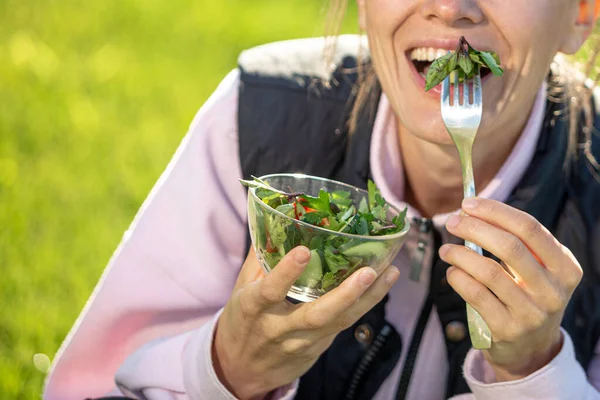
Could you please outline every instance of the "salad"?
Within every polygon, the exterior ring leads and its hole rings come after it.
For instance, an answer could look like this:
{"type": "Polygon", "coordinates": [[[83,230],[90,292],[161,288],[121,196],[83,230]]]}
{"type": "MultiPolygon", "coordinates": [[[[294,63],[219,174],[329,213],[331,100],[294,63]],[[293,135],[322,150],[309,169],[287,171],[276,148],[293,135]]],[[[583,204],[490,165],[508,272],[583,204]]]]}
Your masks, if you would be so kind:
{"type": "Polygon", "coordinates": [[[390,248],[397,242],[396,238],[373,240],[368,237],[380,237],[397,234],[405,229],[406,209],[389,219],[390,206],[381,195],[375,184],[369,180],[367,194],[357,204],[349,191],[338,191],[328,192],[322,189],[316,197],[300,192],[286,192],[273,187],[266,181],[253,176],[253,180],[240,180],[243,185],[254,189],[255,196],[269,208],[278,212],[261,212],[256,206],[255,231],[255,245],[261,256],[271,269],[292,249],[300,245],[308,247],[311,251],[311,258],[303,274],[295,284],[321,291],[326,291],[338,285],[356,270],[367,265],[371,266],[390,254],[390,248]]]}

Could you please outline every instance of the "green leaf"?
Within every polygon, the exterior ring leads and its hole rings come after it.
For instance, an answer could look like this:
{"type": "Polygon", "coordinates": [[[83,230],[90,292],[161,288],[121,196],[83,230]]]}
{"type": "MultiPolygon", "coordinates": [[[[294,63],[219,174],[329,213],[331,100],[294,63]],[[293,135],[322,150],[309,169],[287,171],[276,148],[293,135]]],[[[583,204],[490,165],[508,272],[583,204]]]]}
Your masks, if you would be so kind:
{"type": "Polygon", "coordinates": [[[386,201],[382,196],[378,190],[375,196],[375,201],[377,205],[382,207],[386,205],[386,201]]]}
{"type": "Polygon", "coordinates": [[[338,221],[337,220],[335,217],[331,216],[328,218],[329,226],[328,224],[327,228],[333,231],[339,231],[339,230],[344,224],[338,221]]]}
{"type": "Polygon", "coordinates": [[[369,212],[369,208],[368,204],[367,199],[363,197],[360,202],[359,204],[358,211],[362,213],[367,213],[369,212]]]}
{"type": "Polygon", "coordinates": [[[370,179],[368,181],[368,200],[369,210],[371,210],[375,207],[376,203],[376,201],[375,197],[378,192],[378,190],[374,182],[370,179]]]}
{"type": "Polygon", "coordinates": [[[337,285],[337,280],[334,273],[332,272],[328,272],[323,276],[322,280],[321,285],[322,283],[322,289],[326,290],[333,286],[337,285]]]}
{"type": "Polygon", "coordinates": [[[426,80],[426,85],[425,90],[428,91],[442,82],[456,67],[458,61],[456,53],[449,53],[435,60],[431,65],[427,73],[426,80]]]}
{"type": "MultiPolygon", "coordinates": [[[[264,202],[268,205],[273,208],[275,208],[284,203],[284,198],[281,194],[277,193],[271,192],[271,194],[267,194],[266,196],[261,197],[262,192],[261,194],[257,194],[257,196],[264,202]]],[[[263,189],[258,189],[262,191],[267,192],[267,190],[263,189]]],[[[287,203],[287,198],[286,201],[287,203]]]]}
{"type": "Polygon", "coordinates": [[[330,213],[331,211],[330,202],[330,198],[329,193],[322,189],[321,189],[319,193],[319,198],[321,202],[321,204],[323,208],[318,210],[321,210],[330,213]]]}
{"type": "Polygon", "coordinates": [[[314,225],[318,225],[321,223],[322,219],[328,216],[329,214],[325,212],[320,211],[317,211],[313,212],[305,213],[300,219],[301,221],[314,225]]]}
{"type": "Polygon", "coordinates": [[[273,268],[280,262],[282,258],[281,254],[277,253],[271,253],[265,252],[264,251],[263,256],[267,264],[272,268],[273,268]]]}
{"type": "Polygon", "coordinates": [[[492,72],[495,76],[502,76],[503,74],[503,69],[499,67],[499,66],[497,62],[497,54],[495,58],[491,53],[487,52],[480,52],[480,54],[485,64],[492,72]]]}
{"type": "Polygon", "coordinates": [[[385,207],[386,206],[383,206],[377,205],[372,211],[371,213],[375,219],[381,220],[384,221],[387,219],[387,211],[385,207]]]}
{"type": "Polygon", "coordinates": [[[324,255],[325,261],[330,271],[334,273],[338,272],[341,269],[346,269],[350,267],[350,263],[343,255],[338,252],[331,246],[326,246],[325,248],[324,255]]]}
{"type": "Polygon", "coordinates": [[[274,247],[278,247],[283,244],[286,240],[287,236],[286,229],[292,222],[276,215],[267,215],[266,226],[270,236],[271,240],[271,245],[274,247]]]}
{"type": "Polygon", "coordinates": [[[357,224],[356,225],[356,233],[360,235],[369,235],[369,226],[367,221],[364,216],[361,216],[357,224]]]}
{"type": "Polygon", "coordinates": [[[407,212],[407,208],[406,208],[402,211],[401,211],[399,215],[395,216],[392,220],[393,223],[397,226],[398,230],[398,231],[402,231],[404,229],[407,212]]]}
{"type": "Polygon", "coordinates": [[[468,76],[469,76],[473,70],[474,66],[472,59],[468,55],[461,51],[459,54],[458,59],[458,64],[461,68],[467,77],[468,76]]]}
{"type": "Polygon", "coordinates": [[[277,192],[283,194],[285,194],[285,192],[280,191],[276,189],[271,186],[267,182],[256,177],[252,176],[253,180],[252,181],[248,180],[239,180],[242,185],[251,188],[260,188],[269,190],[273,192],[277,192]]]}
{"type": "Polygon", "coordinates": [[[353,205],[349,207],[345,212],[341,213],[341,217],[338,213],[338,219],[341,221],[346,221],[350,219],[355,213],[356,211],[356,209],[353,205]]]}
{"type": "Polygon", "coordinates": [[[310,250],[315,250],[320,249],[322,248],[324,243],[323,238],[319,236],[316,236],[311,239],[311,240],[308,247],[309,247],[310,250]]]}
{"type": "Polygon", "coordinates": [[[333,198],[343,198],[347,199],[351,196],[350,192],[346,191],[333,191],[332,194],[333,198]]]}
{"type": "Polygon", "coordinates": [[[279,205],[276,209],[277,211],[282,213],[287,216],[293,218],[295,218],[295,209],[293,204],[287,204],[279,205]]]}
{"type": "Polygon", "coordinates": [[[306,214],[306,210],[305,209],[300,202],[296,202],[295,206],[297,215],[300,217],[305,215],[306,214]]]}

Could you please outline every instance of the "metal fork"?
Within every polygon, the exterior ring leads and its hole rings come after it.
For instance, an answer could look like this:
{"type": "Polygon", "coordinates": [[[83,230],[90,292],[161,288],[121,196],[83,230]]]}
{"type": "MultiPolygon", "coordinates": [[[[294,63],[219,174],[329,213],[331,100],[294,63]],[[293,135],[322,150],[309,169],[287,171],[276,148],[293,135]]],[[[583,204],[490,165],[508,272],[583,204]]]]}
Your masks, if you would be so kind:
{"type": "MultiPolygon", "coordinates": [[[[458,150],[461,162],[464,193],[464,198],[474,197],[476,194],[472,162],[472,148],[482,117],[482,96],[481,77],[478,69],[473,81],[473,98],[470,102],[469,83],[465,76],[463,83],[463,89],[462,104],[459,103],[460,97],[460,80],[458,70],[454,75],[454,86],[453,105],[450,104],[450,77],[446,78],[442,83],[441,110],[443,121],[458,150]]],[[[491,347],[491,333],[488,326],[479,313],[467,303],[467,312],[470,335],[474,349],[486,349],[491,347]]],[[[466,240],[464,245],[482,256],[482,249],[477,245],[466,240]]]]}

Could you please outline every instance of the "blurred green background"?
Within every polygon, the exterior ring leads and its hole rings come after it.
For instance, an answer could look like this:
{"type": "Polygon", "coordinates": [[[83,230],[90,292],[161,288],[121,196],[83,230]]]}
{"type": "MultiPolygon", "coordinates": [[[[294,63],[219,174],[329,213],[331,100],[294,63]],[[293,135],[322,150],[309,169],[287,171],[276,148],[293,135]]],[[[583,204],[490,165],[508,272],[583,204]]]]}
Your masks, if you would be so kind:
{"type": "MultiPolygon", "coordinates": [[[[0,399],[39,399],[45,374],[34,367],[34,354],[45,354],[52,358],[83,306],[122,235],[184,135],[194,115],[220,81],[232,69],[241,50],[264,42],[324,34],[325,1],[311,0],[180,0],[175,3],[163,0],[63,0],[59,2],[36,0],[0,0],[0,399]]],[[[354,7],[344,25],[345,32],[357,32],[354,7]]]]}
{"type": "MultiPolygon", "coordinates": [[[[63,0],[59,2],[36,0],[0,0],[0,399],[35,399],[41,396],[45,355],[52,358],[83,306],[102,271],[147,193],[167,164],[199,107],[236,63],[237,55],[245,48],[272,41],[324,34],[326,0],[180,0],[174,3],[162,0],[63,0]]],[[[354,0],[342,28],[343,32],[357,32],[354,0]]]]}

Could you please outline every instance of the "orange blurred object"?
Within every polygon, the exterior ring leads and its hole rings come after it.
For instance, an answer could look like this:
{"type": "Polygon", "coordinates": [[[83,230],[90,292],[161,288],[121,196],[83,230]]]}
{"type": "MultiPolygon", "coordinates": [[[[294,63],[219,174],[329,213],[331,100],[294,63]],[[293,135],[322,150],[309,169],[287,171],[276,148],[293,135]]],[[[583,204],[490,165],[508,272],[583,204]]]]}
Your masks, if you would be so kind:
{"type": "Polygon", "coordinates": [[[593,23],[597,19],[600,14],[600,0],[580,0],[580,12],[578,22],[580,24],[586,24],[593,23]],[[593,10],[590,5],[593,3],[593,10]]]}

